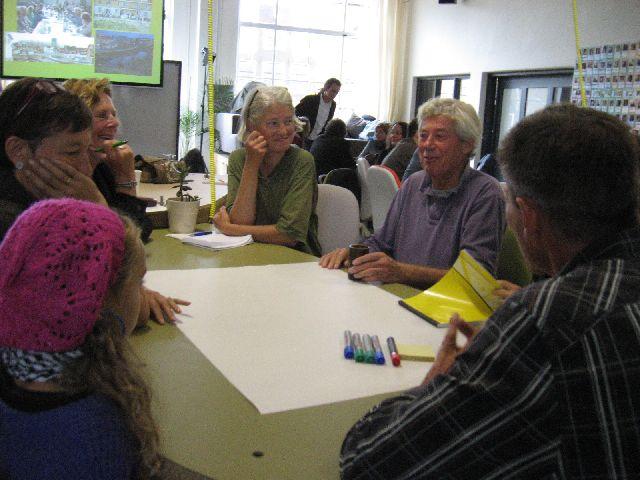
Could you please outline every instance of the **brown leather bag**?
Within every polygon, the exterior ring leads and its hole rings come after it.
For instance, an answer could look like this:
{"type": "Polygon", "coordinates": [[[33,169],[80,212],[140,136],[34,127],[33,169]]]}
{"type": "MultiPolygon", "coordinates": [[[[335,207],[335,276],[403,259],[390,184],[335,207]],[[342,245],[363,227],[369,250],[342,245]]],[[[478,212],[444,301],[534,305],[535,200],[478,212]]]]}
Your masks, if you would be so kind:
{"type": "Polygon", "coordinates": [[[153,183],[160,184],[177,183],[179,180],[178,172],[171,166],[176,162],[167,158],[145,155],[147,156],[136,155],[136,168],[142,170],[141,181],[143,183],[153,183]]]}

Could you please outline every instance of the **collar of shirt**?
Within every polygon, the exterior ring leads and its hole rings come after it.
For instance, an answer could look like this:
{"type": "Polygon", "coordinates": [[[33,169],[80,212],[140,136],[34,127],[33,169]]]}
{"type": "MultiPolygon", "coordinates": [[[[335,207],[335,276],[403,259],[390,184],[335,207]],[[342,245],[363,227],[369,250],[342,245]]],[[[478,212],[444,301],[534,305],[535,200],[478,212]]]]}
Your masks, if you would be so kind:
{"type": "Polygon", "coordinates": [[[435,197],[440,198],[447,198],[457,193],[463,183],[467,181],[470,173],[470,167],[466,166],[463,172],[457,185],[451,189],[443,190],[436,189],[432,187],[432,181],[430,176],[427,173],[420,188],[420,191],[427,196],[435,197]]]}
{"type": "Polygon", "coordinates": [[[593,260],[607,258],[626,257],[636,252],[640,252],[640,242],[636,240],[640,237],[640,226],[636,226],[629,229],[618,232],[607,233],[595,239],[586,247],[564,266],[559,275],[563,275],[575,269],[578,265],[587,263],[593,260]]]}

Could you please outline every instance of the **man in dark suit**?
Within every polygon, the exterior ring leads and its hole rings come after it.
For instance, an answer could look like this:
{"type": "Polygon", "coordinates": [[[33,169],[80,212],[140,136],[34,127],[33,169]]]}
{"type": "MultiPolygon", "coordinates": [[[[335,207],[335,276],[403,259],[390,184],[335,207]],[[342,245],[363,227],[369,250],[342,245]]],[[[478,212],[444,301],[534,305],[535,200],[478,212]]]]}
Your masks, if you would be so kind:
{"type": "Polygon", "coordinates": [[[304,116],[310,120],[310,134],[305,140],[305,149],[309,150],[313,141],[323,132],[326,125],[333,117],[335,112],[336,106],[335,98],[339,92],[341,87],[341,82],[335,78],[329,78],[325,83],[322,89],[316,94],[306,96],[295,106],[295,113],[297,117],[304,116]]]}

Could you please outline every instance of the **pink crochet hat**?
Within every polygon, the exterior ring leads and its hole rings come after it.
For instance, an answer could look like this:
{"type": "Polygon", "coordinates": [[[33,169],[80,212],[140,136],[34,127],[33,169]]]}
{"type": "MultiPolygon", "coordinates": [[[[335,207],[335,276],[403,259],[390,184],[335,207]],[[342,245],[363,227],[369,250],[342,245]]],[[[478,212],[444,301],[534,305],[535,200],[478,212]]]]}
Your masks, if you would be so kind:
{"type": "Polygon", "coordinates": [[[19,349],[46,352],[60,352],[73,350],[82,345],[96,322],[109,287],[114,281],[124,255],[125,228],[120,218],[110,209],[90,202],[68,199],[40,201],[25,211],[14,223],[0,246],[0,346],[19,349]]]}

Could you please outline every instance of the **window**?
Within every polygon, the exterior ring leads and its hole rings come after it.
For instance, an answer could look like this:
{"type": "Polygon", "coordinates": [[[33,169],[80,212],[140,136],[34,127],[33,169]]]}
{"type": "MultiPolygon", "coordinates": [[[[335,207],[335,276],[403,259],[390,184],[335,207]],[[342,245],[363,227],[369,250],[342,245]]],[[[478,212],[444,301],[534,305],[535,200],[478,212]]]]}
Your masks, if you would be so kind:
{"type": "Polygon", "coordinates": [[[375,51],[379,43],[379,0],[309,0],[302,2],[298,0],[241,0],[239,15],[239,29],[238,52],[235,87],[237,92],[251,81],[259,81],[269,85],[280,85],[288,88],[296,104],[303,96],[319,91],[327,78],[335,77],[341,80],[342,88],[337,100],[336,116],[347,120],[353,111],[359,114],[371,113],[377,104],[378,96],[378,56],[375,51]]]}
{"type": "Polygon", "coordinates": [[[416,99],[414,115],[416,115],[419,108],[422,104],[430,99],[439,97],[444,98],[452,98],[459,99],[463,101],[467,101],[469,79],[469,75],[450,75],[452,76],[429,77],[420,77],[416,79],[416,99]]]}
{"type": "Polygon", "coordinates": [[[495,152],[500,141],[513,126],[521,119],[553,103],[568,102],[571,94],[572,70],[524,72],[503,74],[493,74],[488,77],[484,121],[482,147],[482,155],[495,152]]]}

